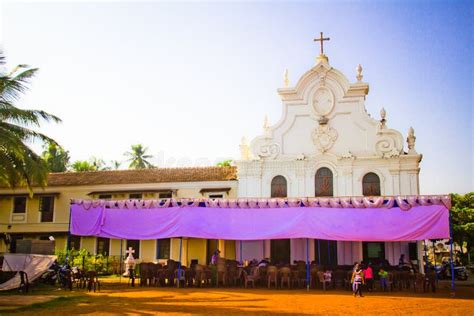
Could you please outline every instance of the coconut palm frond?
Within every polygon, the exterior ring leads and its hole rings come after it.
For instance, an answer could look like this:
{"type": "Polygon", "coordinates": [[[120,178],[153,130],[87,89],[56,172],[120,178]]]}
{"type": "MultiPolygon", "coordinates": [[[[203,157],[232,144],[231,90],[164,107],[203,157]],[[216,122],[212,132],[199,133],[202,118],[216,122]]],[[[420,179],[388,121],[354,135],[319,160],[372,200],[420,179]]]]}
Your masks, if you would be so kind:
{"type": "MultiPolygon", "coordinates": [[[[43,186],[47,184],[48,168],[47,163],[26,144],[38,141],[44,143],[58,144],[53,139],[41,133],[29,128],[30,126],[39,127],[42,121],[51,122],[58,122],[62,121],[58,117],[41,110],[21,109],[15,106],[14,102],[20,98],[29,88],[30,80],[37,74],[38,69],[21,64],[9,72],[4,72],[0,68],[0,185],[7,186],[13,188],[20,185],[26,186],[31,195],[33,186],[43,186]]],[[[5,57],[0,50],[0,66],[5,65],[5,57]]]]}

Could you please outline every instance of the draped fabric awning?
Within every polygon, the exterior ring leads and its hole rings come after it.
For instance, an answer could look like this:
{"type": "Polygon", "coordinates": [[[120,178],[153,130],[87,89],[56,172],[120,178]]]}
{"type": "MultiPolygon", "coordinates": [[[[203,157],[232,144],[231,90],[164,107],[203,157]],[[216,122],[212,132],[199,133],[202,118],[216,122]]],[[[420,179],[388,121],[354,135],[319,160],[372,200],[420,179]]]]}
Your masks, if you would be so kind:
{"type": "Polygon", "coordinates": [[[360,197],[281,199],[244,199],[228,200],[224,199],[140,200],[107,201],[99,200],[73,200],[71,207],[71,233],[75,235],[125,239],[155,239],[177,237],[237,240],[250,240],[300,238],[307,238],[348,241],[402,241],[449,238],[449,216],[450,200],[449,196],[399,196],[395,197],[360,197]]]}

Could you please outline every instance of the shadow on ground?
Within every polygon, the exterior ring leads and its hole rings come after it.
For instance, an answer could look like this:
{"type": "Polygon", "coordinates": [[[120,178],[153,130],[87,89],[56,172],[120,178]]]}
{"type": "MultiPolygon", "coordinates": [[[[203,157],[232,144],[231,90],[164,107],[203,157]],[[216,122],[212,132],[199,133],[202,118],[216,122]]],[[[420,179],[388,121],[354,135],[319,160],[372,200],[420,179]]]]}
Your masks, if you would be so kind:
{"type": "Polygon", "coordinates": [[[450,298],[450,285],[441,284],[438,293],[413,293],[413,291],[391,292],[383,293],[379,292],[369,293],[363,298],[354,298],[349,291],[331,290],[327,291],[317,290],[281,290],[229,288],[187,288],[183,289],[169,288],[141,287],[129,288],[127,284],[104,280],[101,293],[88,293],[83,290],[59,291],[51,287],[41,286],[33,289],[32,293],[22,295],[12,292],[0,295],[0,315],[70,315],[74,314],[117,315],[150,315],[154,314],[181,315],[300,315],[373,314],[381,315],[392,314],[407,314],[428,315],[434,312],[470,315],[474,309],[474,288],[469,286],[459,286],[455,299],[450,298]],[[21,307],[14,306],[14,310],[9,309],[8,302],[21,296],[28,304],[28,298],[32,298],[29,305],[21,307]],[[35,303],[34,298],[39,296],[46,297],[50,301],[35,303]]]}

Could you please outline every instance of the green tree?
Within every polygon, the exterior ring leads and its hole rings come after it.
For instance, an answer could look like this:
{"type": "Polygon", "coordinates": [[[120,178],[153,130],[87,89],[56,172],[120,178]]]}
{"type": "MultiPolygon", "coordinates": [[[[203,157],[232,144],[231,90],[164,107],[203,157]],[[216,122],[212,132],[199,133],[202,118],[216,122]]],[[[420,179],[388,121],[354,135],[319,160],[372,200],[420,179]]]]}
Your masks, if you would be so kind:
{"type": "Polygon", "coordinates": [[[89,162],[90,161],[82,160],[78,160],[74,162],[71,165],[72,170],[76,172],[95,171],[96,171],[96,167],[89,162]]]}
{"type": "Polygon", "coordinates": [[[124,154],[126,156],[130,158],[126,161],[130,161],[129,168],[132,169],[139,169],[154,168],[154,166],[147,159],[154,157],[151,155],[146,154],[148,148],[143,146],[142,144],[131,145],[131,151],[124,154]]]}
{"type": "Polygon", "coordinates": [[[76,172],[94,171],[109,170],[110,168],[106,166],[104,160],[101,159],[96,157],[91,157],[88,161],[84,160],[78,160],[74,162],[71,166],[72,170],[76,172]]]}
{"type": "Polygon", "coordinates": [[[98,158],[94,156],[89,160],[90,164],[95,168],[93,169],[98,171],[103,170],[109,170],[110,168],[106,166],[105,161],[102,159],[98,158]]]}
{"type": "Polygon", "coordinates": [[[26,65],[18,65],[11,71],[5,71],[5,58],[2,52],[0,52],[0,184],[13,188],[19,185],[25,185],[32,194],[32,185],[38,185],[43,186],[47,184],[48,165],[39,155],[34,152],[30,146],[36,141],[44,143],[57,143],[52,139],[34,129],[40,127],[42,122],[60,122],[60,118],[41,110],[20,109],[14,105],[28,89],[30,81],[35,75],[39,69],[31,68],[26,65]]]}
{"type": "Polygon", "coordinates": [[[453,240],[458,244],[466,249],[465,254],[463,251],[463,256],[465,257],[473,251],[474,235],[474,192],[471,192],[464,195],[455,194],[451,194],[452,204],[452,209],[451,207],[452,214],[453,236],[453,240]]]}
{"type": "Polygon", "coordinates": [[[111,167],[109,167],[113,170],[119,170],[121,165],[121,162],[117,160],[112,160],[111,162],[110,160],[111,167]]]}
{"type": "Polygon", "coordinates": [[[226,160],[224,160],[220,162],[217,163],[216,166],[224,167],[228,167],[232,166],[232,162],[234,162],[230,159],[226,160]]]}
{"type": "Polygon", "coordinates": [[[44,145],[44,150],[42,154],[42,158],[44,159],[48,166],[50,172],[62,172],[66,171],[69,164],[70,157],[68,152],[64,148],[60,146],[55,143],[50,142],[44,145]]]}

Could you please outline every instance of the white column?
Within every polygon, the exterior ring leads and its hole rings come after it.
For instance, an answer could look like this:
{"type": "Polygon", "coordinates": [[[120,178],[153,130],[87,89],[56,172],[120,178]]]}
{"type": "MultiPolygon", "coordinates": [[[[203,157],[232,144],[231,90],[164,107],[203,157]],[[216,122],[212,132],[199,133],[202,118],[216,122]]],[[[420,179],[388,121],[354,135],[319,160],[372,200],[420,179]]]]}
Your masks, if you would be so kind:
{"type": "Polygon", "coordinates": [[[418,265],[420,273],[424,273],[424,251],[423,246],[424,246],[422,241],[417,241],[417,253],[418,265]]]}
{"type": "Polygon", "coordinates": [[[343,241],[337,241],[337,264],[340,265],[345,265],[345,242],[343,241]]]}
{"type": "Polygon", "coordinates": [[[310,262],[315,260],[315,240],[313,239],[309,239],[309,258],[310,262]]]}
{"type": "Polygon", "coordinates": [[[264,242],[264,258],[270,258],[271,256],[271,240],[266,240],[262,241],[264,242]]]}
{"type": "Polygon", "coordinates": [[[264,254],[263,251],[263,244],[261,240],[254,240],[250,241],[242,241],[242,249],[243,254],[242,256],[242,260],[249,260],[255,259],[259,260],[263,259],[264,254]]]}

